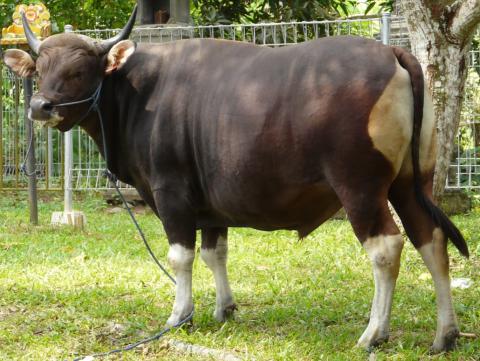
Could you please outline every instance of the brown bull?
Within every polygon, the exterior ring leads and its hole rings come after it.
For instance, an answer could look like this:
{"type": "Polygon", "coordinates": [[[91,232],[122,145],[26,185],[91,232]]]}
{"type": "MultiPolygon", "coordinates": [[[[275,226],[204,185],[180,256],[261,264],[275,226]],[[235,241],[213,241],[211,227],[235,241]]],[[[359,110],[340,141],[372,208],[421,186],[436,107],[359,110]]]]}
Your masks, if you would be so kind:
{"type": "Polygon", "coordinates": [[[367,348],[388,339],[391,304],[404,241],[389,211],[388,200],[395,206],[410,239],[421,255],[433,277],[438,302],[438,326],[433,348],[437,352],[453,347],[459,332],[451,298],[447,249],[448,237],[466,257],[469,249],[459,231],[431,201],[432,181],[435,159],[435,128],[431,102],[424,90],[422,71],[416,59],[404,50],[356,37],[333,37],[282,48],[273,49],[244,43],[212,40],[187,40],[158,45],[138,44],[126,40],[133,25],[133,15],[124,31],[114,39],[102,43],[74,34],[55,35],[40,43],[26,27],[30,45],[38,55],[36,63],[26,52],[11,49],[5,53],[5,63],[20,76],[39,75],[39,91],[31,100],[31,117],[66,132],[78,123],[103,150],[98,114],[89,111],[89,102],[65,107],[58,104],[88,98],[103,81],[99,104],[105,125],[109,168],[121,180],[134,186],[162,221],[171,246],[168,257],[178,279],[175,304],[167,324],[174,325],[192,311],[192,270],[196,229],[202,230],[201,256],[214,274],[217,290],[215,317],[221,322],[235,307],[226,272],[227,228],[242,226],[265,230],[286,229],[296,230],[302,238],[344,207],[355,233],[370,257],[374,268],[375,292],[369,324],[357,344],[367,348]]]}

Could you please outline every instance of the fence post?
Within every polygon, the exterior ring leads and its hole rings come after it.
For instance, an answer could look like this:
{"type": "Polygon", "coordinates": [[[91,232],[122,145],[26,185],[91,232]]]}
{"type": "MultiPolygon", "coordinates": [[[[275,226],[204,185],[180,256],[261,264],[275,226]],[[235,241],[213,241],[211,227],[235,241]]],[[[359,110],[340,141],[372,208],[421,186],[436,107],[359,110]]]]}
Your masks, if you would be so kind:
{"type": "Polygon", "coordinates": [[[33,123],[28,117],[28,111],[33,91],[33,80],[30,78],[23,78],[24,100],[24,114],[25,134],[27,141],[27,147],[26,170],[28,178],[28,191],[29,199],[30,219],[30,223],[37,225],[38,223],[38,214],[37,191],[35,156],[35,139],[33,123]]]}
{"type": "Polygon", "coordinates": [[[46,170],[47,174],[47,178],[46,189],[50,189],[51,184],[50,183],[53,176],[54,171],[53,148],[53,132],[52,128],[48,127],[47,130],[47,160],[48,166],[46,170]]]}
{"type": "MultiPolygon", "coordinates": [[[[72,187],[71,172],[73,168],[73,130],[68,130],[70,131],[64,133],[64,139],[65,153],[64,152],[65,159],[65,168],[64,193],[64,212],[71,212],[73,209],[73,194],[72,187]]],[[[67,33],[74,31],[71,25],[65,25],[64,31],[67,33]]]]}
{"type": "Polygon", "coordinates": [[[381,39],[383,44],[386,45],[390,45],[390,34],[391,18],[391,14],[387,12],[383,12],[382,14],[381,23],[381,39]]]}
{"type": "Polygon", "coordinates": [[[0,60],[0,190],[3,189],[3,176],[5,168],[4,169],[3,144],[3,81],[4,77],[2,65],[2,63],[0,60]]]}
{"type": "MultiPolygon", "coordinates": [[[[64,133],[64,212],[53,212],[51,222],[53,224],[60,224],[73,225],[74,227],[83,228],[86,221],[85,216],[82,212],[77,212],[73,210],[73,193],[72,180],[73,158],[73,130],[64,133]]],[[[72,25],[65,25],[64,29],[65,33],[70,33],[74,31],[72,25]]]]}

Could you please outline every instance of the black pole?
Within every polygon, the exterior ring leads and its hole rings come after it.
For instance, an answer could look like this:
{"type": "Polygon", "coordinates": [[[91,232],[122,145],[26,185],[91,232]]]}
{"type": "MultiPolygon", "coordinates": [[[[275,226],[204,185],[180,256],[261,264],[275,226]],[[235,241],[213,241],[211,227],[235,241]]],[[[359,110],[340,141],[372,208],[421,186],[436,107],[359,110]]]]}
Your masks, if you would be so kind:
{"type": "Polygon", "coordinates": [[[29,106],[33,91],[33,83],[31,78],[23,78],[24,98],[24,117],[26,144],[27,157],[26,162],[26,171],[28,179],[29,209],[30,207],[30,223],[37,225],[38,223],[38,212],[37,189],[35,155],[35,141],[33,123],[28,117],[29,106]]]}

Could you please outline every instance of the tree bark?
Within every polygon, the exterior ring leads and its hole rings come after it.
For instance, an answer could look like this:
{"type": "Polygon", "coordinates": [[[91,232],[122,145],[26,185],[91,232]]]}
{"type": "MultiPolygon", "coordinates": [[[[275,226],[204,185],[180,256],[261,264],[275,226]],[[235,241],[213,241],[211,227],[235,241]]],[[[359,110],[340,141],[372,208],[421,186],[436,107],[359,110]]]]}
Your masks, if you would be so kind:
{"type": "Polygon", "coordinates": [[[480,0],[401,0],[402,11],[406,18],[410,36],[412,52],[418,59],[423,69],[427,85],[432,94],[437,122],[437,159],[434,182],[434,196],[437,200],[443,194],[454,143],[458,128],[466,78],[468,70],[468,56],[474,31],[480,22],[480,0]]]}

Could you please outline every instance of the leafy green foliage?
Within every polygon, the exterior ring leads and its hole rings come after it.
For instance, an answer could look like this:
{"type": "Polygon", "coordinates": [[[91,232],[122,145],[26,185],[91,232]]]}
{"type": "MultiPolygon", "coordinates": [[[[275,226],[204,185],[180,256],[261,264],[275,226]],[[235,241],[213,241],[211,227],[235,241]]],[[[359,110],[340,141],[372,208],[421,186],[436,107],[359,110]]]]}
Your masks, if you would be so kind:
{"type": "Polygon", "coordinates": [[[256,23],[264,21],[270,21],[274,22],[283,21],[304,21],[330,19],[356,14],[364,14],[376,11],[391,11],[393,6],[393,0],[382,1],[374,0],[367,0],[363,1],[355,0],[349,0],[345,1],[339,0],[290,0],[286,1],[272,0],[253,0],[243,1],[221,0],[192,0],[192,16],[197,24],[238,23],[256,23]]]}
{"type": "MultiPolygon", "coordinates": [[[[229,0],[191,0],[191,14],[195,24],[248,23],[256,23],[264,21],[301,21],[331,19],[352,14],[371,13],[376,11],[391,10],[394,0],[346,0],[289,0],[285,1],[275,0],[247,0],[243,1],[229,0]]],[[[50,11],[53,25],[54,32],[63,31],[64,24],[71,24],[77,29],[121,28],[127,20],[136,1],[132,0],[44,0],[43,2],[50,11]]],[[[1,0],[0,5],[0,26],[5,27],[11,23],[11,16],[16,5],[20,3],[37,3],[41,0],[20,1],[16,0],[1,0]]]]}
{"type": "Polygon", "coordinates": [[[70,24],[79,29],[89,29],[118,28],[122,27],[128,19],[132,9],[136,2],[135,0],[56,0],[30,0],[26,1],[10,0],[2,0],[0,3],[0,26],[5,27],[12,23],[11,16],[17,4],[26,3],[34,3],[43,2],[47,7],[50,13],[54,31],[63,31],[64,24],[70,24]]]}

